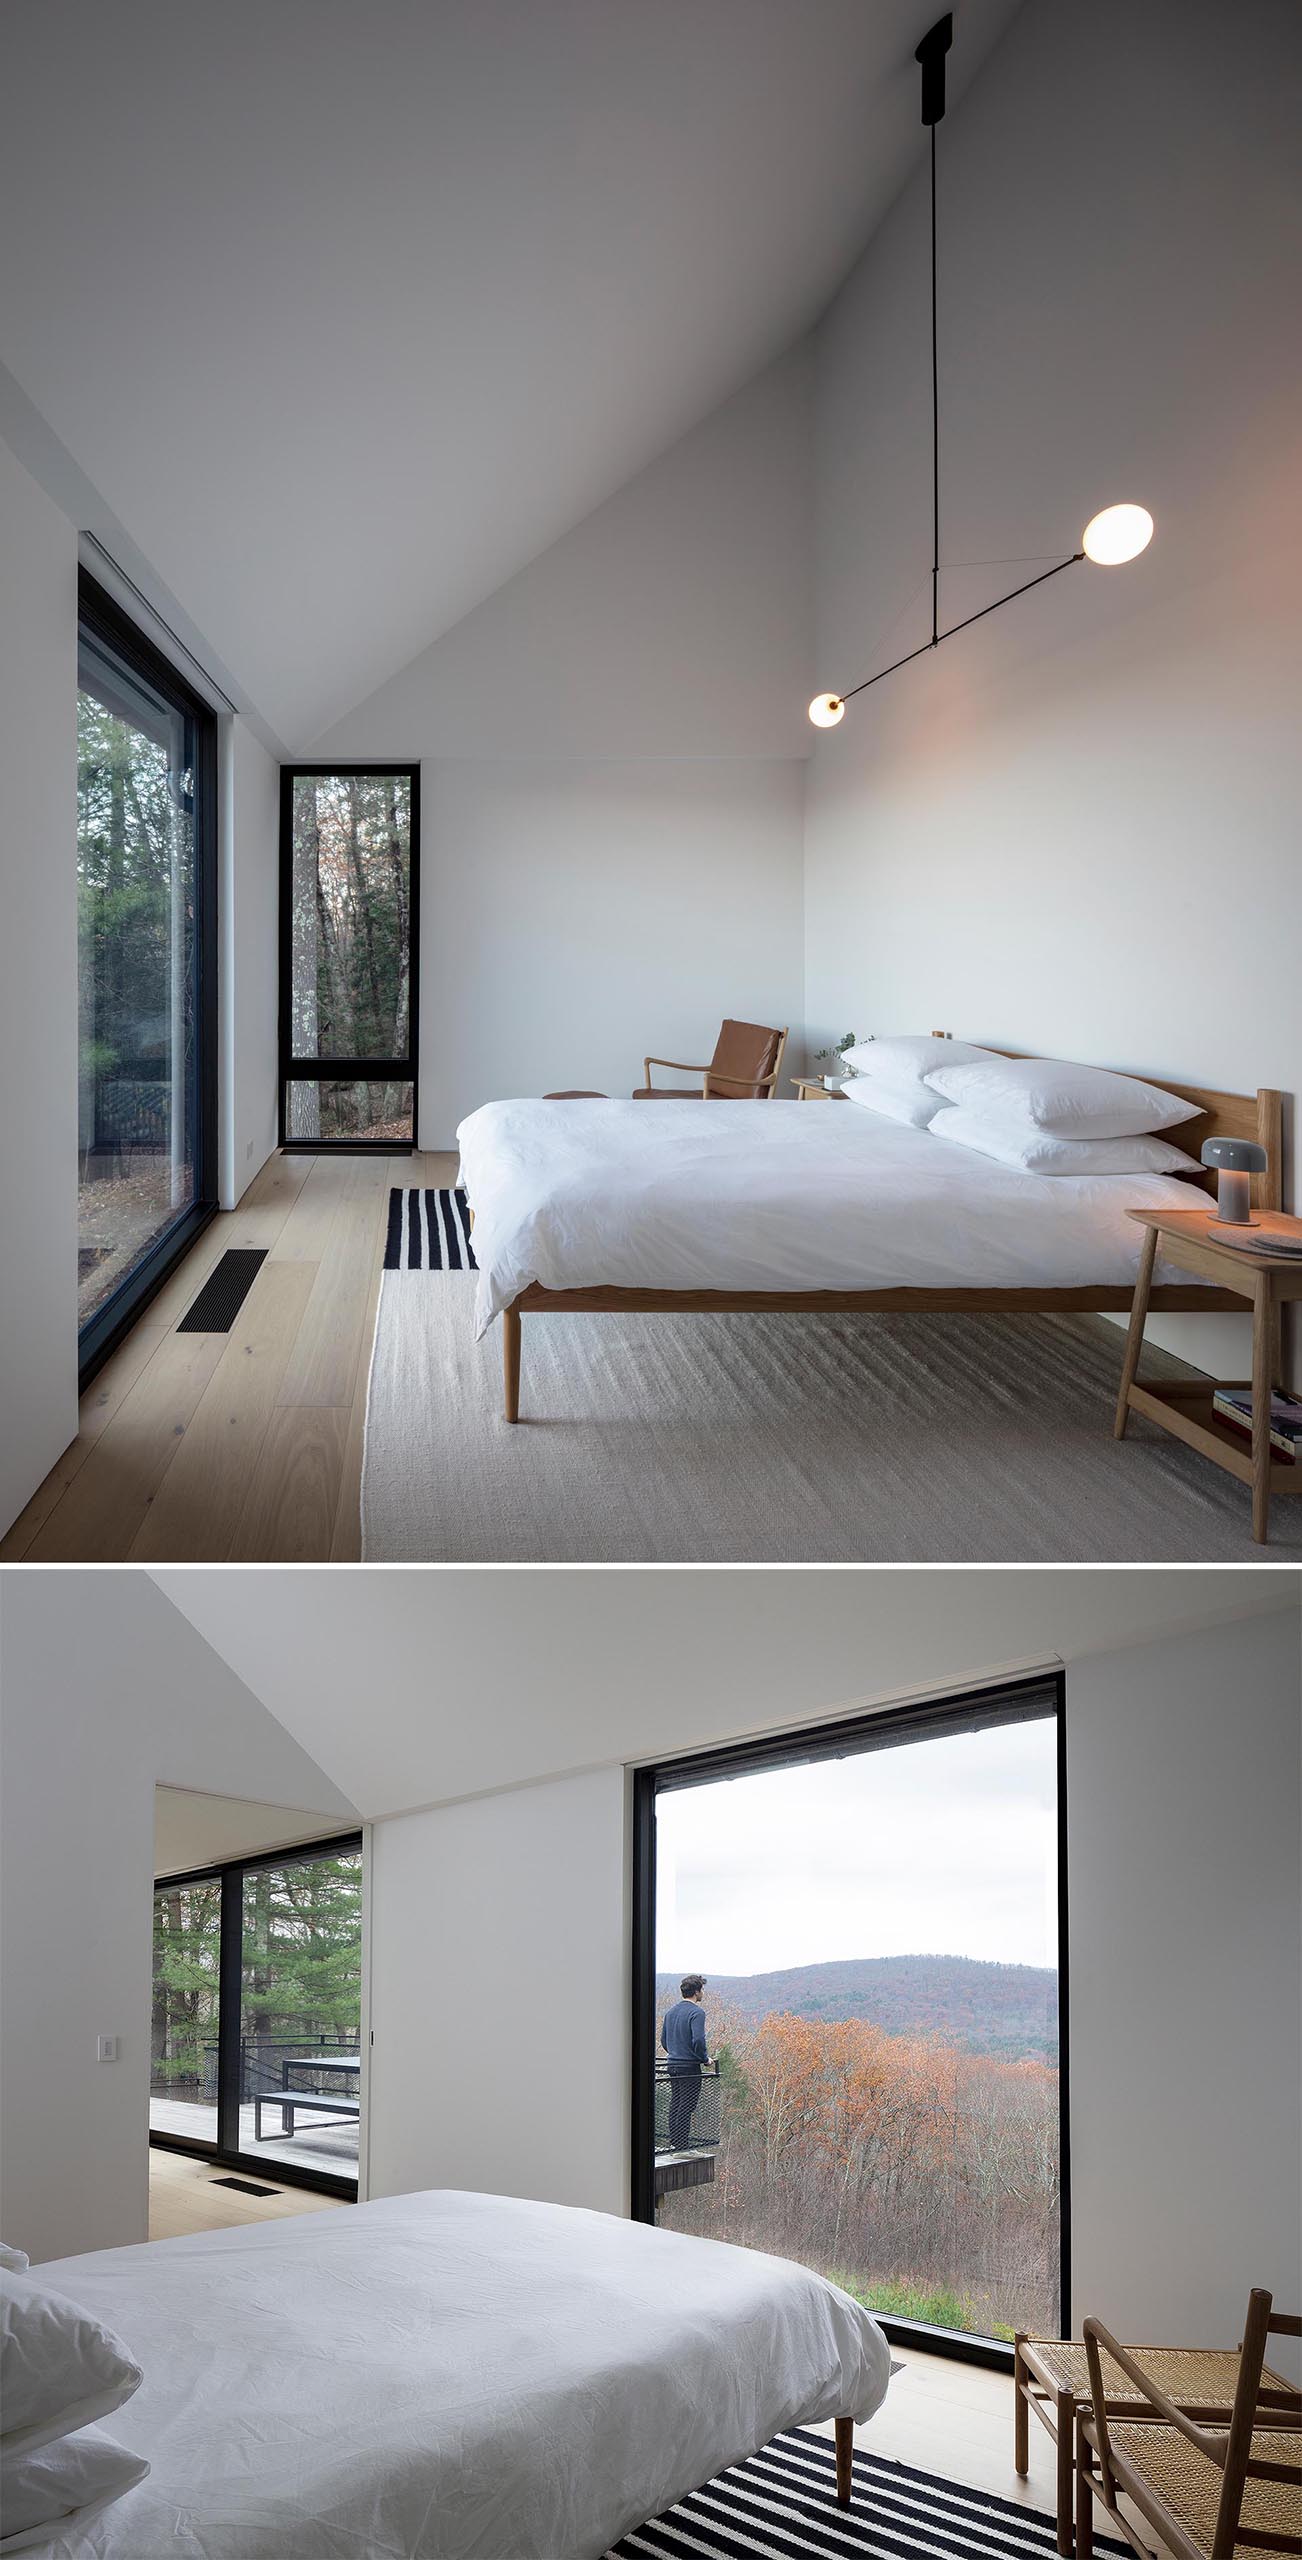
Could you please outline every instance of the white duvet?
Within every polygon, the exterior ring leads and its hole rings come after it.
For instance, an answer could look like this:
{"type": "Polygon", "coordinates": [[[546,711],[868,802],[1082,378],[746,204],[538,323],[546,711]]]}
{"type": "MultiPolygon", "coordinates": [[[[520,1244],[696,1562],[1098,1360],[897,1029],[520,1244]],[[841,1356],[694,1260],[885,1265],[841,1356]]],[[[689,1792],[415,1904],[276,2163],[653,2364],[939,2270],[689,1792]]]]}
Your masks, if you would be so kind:
{"type": "Polygon", "coordinates": [[[1133,1286],[1144,1230],[1124,1214],[1129,1206],[1198,1204],[1188,1183],[1154,1175],[1049,1177],[1010,1169],[869,1111],[840,1104],[717,1102],[702,1104],[520,1100],[489,1103],[458,1128],[463,1178],[473,1210],[479,1333],[531,1283],[557,1290],[602,1286],[744,1292],[896,1288],[1133,1286]]]}
{"type": "Polygon", "coordinates": [[[889,2350],[870,2315],[826,2281],[784,2260],[587,2211],[451,2191],[431,2192],[43,2265],[41,2276],[118,2331],[144,2369],[144,2384],[113,2422],[118,2441],[150,2460],[150,2477],[80,2535],[55,2536],[45,2547],[55,2560],[550,2560],[595,2560],[620,2536],[794,2422],[873,2414],[888,2388],[889,2350]]]}

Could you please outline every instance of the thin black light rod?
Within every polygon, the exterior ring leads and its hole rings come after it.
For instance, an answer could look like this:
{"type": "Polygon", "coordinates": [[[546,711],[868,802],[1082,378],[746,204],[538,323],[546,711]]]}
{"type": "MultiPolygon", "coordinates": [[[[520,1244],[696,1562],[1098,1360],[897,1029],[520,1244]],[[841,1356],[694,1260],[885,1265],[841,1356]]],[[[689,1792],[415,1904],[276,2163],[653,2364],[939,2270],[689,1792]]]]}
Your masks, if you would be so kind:
{"type": "Polygon", "coordinates": [[[839,701],[847,701],[922,655],[927,654],[948,639],[999,608],[1057,575],[1086,556],[1083,552],[1077,552],[1030,581],[1024,583],[944,631],[937,632],[933,638],[881,670],[873,676],[838,696],[839,701]]]}
{"type": "Polygon", "coordinates": [[[933,482],[932,641],[939,643],[938,617],[940,557],[938,417],[937,247],[936,168],[936,126],[934,121],[930,127],[931,254],[931,345],[932,369],[933,482]]]}

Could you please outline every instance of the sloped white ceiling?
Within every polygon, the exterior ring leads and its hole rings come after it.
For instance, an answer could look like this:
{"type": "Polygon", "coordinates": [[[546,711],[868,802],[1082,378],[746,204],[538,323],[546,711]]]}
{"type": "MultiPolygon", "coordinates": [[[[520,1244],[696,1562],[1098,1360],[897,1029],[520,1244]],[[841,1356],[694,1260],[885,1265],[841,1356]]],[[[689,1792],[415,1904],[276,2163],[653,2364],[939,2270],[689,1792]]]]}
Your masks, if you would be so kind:
{"type": "Polygon", "coordinates": [[[806,1571],[240,1570],[156,1569],[152,1579],[367,1817],[621,1760],[647,1757],[1027,1665],[1104,1651],[1300,1603],[1296,1579],[1211,1570],[806,1571]]]}
{"type": "Polygon", "coordinates": [[[329,1824],[321,1814],[163,1785],[155,1789],[154,1876],[191,1872],[199,1867],[329,1836],[348,1827],[341,1816],[329,1824]]]}
{"type": "MultiPolygon", "coordinates": [[[[187,0],[7,0],[0,30],[0,361],[274,731],[298,752],[792,343],[830,299],[923,147],[912,49],[936,13],[935,0],[187,0]]],[[[955,101],[1014,11],[1015,0],[959,0],[950,99],[955,101]]]]}

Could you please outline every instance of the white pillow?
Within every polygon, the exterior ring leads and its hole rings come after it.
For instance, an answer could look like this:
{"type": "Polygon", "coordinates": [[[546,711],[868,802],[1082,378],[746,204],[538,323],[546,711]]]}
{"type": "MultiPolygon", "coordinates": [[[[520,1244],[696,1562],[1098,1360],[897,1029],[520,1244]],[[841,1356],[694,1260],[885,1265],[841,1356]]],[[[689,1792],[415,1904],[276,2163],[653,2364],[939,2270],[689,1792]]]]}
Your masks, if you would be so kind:
{"type": "Polygon", "coordinates": [[[962,1042],[930,1036],[905,1036],[877,1039],[854,1045],[842,1055],[859,1074],[901,1090],[918,1085],[933,1066],[980,1061],[991,1053],[962,1042]]]}
{"type": "Polygon", "coordinates": [[[6,2269],[16,2272],[26,2271],[30,2264],[29,2256],[24,2252],[0,2243],[0,2270],[6,2269]]]}
{"type": "Polygon", "coordinates": [[[1140,1080],[1093,1067],[1039,1058],[1019,1059],[989,1057],[974,1063],[940,1064],[928,1071],[926,1081],[948,1100],[990,1123],[1039,1127],[1062,1137],[1080,1140],[1127,1137],[1164,1129],[1196,1116],[1199,1107],[1140,1080]]]}
{"type": "Polygon", "coordinates": [[[91,2428],[76,2437],[21,2456],[5,2455],[0,2463],[4,2531],[0,2534],[0,2554],[38,2545],[60,2528],[74,2528],[78,2533],[99,2512],[141,2482],[149,2473],[150,2465],[91,2428]]]}
{"type": "Polygon", "coordinates": [[[1153,1174],[1200,1173],[1199,1163],[1165,1140],[1154,1136],[1083,1140],[1063,1139],[1035,1126],[992,1122],[973,1110],[943,1108],[931,1125],[934,1133],[1008,1166],[1044,1175],[1153,1174]]]}
{"type": "Polygon", "coordinates": [[[942,1097],[920,1084],[908,1090],[898,1090],[868,1077],[861,1077],[840,1087],[843,1097],[880,1116],[924,1130],[937,1118],[949,1110],[942,1097]]]}
{"type": "Polygon", "coordinates": [[[38,2274],[0,2270],[0,2408],[3,2412],[0,2454],[32,2451],[53,2439],[68,2435],[120,2406],[141,2385],[142,2373],[120,2341],[89,2313],[41,2282],[38,2274]]]}

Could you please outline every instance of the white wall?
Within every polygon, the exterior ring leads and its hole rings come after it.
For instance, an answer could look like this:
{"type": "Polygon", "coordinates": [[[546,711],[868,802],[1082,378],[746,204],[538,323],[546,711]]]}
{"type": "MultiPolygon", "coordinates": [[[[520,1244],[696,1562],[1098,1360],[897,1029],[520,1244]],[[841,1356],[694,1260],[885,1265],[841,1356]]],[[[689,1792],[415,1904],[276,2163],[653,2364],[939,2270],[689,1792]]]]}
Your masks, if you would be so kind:
{"type": "MultiPolygon", "coordinates": [[[[1300,248],[1294,129],[1302,20],[1288,1],[1058,0],[1023,10],[939,135],[943,557],[982,565],[943,579],[943,620],[957,620],[1034,570],[1024,555],[1066,556],[1092,512],[1116,498],[1147,503],[1157,524],[1150,553],[1115,572],[1082,565],[859,700],[813,756],[807,806],[807,1014],[812,1034],[930,1028],[1224,1087],[1302,1089],[1302,1015],[1272,984],[1271,954],[1297,949],[1302,927],[1295,680],[1302,580],[1293,417],[1298,335],[1290,326],[1300,248]]],[[[911,183],[818,332],[816,409],[817,683],[846,686],[927,637],[930,543],[930,399],[925,178],[911,183]]],[[[1164,1320],[1170,1343],[1215,1365],[1238,1318],[1164,1320]]]]}
{"type": "Polygon", "coordinates": [[[1299,1836],[1302,1681],[1295,1623],[1283,1615],[1077,1663],[1068,1672],[1068,1802],[1070,1849],[1072,2174],[1075,2318],[1096,2310],[1120,2336],[1235,2342],[1250,2285],[1269,2287],[1287,2312],[1302,2300],[1302,2091],[1299,1836]]]}
{"type": "MultiPolygon", "coordinates": [[[[49,495],[0,438],[0,1077],[17,1106],[6,1112],[0,1146],[0,1194],[8,1209],[0,1224],[0,1535],[18,1514],[77,1432],[77,1024],[76,687],[78,541],[75,518],[49,495]]],[[[224,719],[220,773],[219,1009],[220,1198],[231,1207],[277,1143],[278,765],[244,718],[224,719]]],[[[75,478],[67,504],[83,494],[75,478]]]]}
{"type": "Polygon", "coordinates": [[[392,1820],[372,1832],[371,2195],[398,2193],[437,2183],[620,2211],[627,2210],[629,2045],[624,1772],[611,1768],[574,1779],[392,1820]]]}
{"type": "Polygon", "coordinates": [[[222,1028],[221,1206],[232,1208],[278,1142],[279,766],[242,718],[223,722],[223,775],[225,786],[220,1008],[222,1028]]]}
{"type": "Polygon", "coordinates": [[[76,1431],[77,908],[75,868],[77,559],[75,530],[0,441],[0,1090],[6,1097],[0,1142],[0,1531],[7,1527],[76,1431]]]}
{"type": "Polygon", "coordinates": [[[423,767],[422,1064],[419,1132],[425,1146],[450,1145],[460,1118],[491,1098],[581,1087],[625,1096],[644,1081],[643,1057],[650,1050],[691,1063],[710,1058],[722,1016],[799,1025],[801,999],[800,766],[793,762],[477,762],[439,758],[423,767]]]}
{"type": "MultiPolygon", "coordinates": [[[[1297,1614],[1288,1611],[1071,1662],[1067,1668],[1073,2222],[1076,2317],[1092,2308],[1130,2334],[1206,2340],[1237,2337],[1249,2284],[1269,2285],[1290,2305],[1302,2291],[1302,2129],[1299,2125],[1299,1669],[1297,1614]]],[[[623,1771],[616,1766],[376,1824],[374,1831],[372,2193],[448,2182],[623,2210],[628,2178],[628,1832],[623,1771]],[[555,2057],[567,1985],[580,1984],[575,2094],[569,2097],[555,2057]]],[[[736,1729],[736,1704],[723,1698],[713,1713],[697,1702],[693,1740],[703,1744],[736,1729]]],[[[772,1730],[780,1716],[768,1705],[755,1721],[772,1730]]]]}
{"type": "Polygon", "coordinates": [[[14,1566],[0,1580],[0,1774],[2,1781],[0,1895],[0,2005],[4,2020],[0,2139],[3,2173],[0,2228],[36,2259],[125,2244],[147,2236],[152,1889],[156,1784],[302,1807],[342,1826],[354,1818],[353,1807],[141,1572],[46,1572],[14,1566]],[[109,2066],[94,2059],[100,2033],[121,2037],[121,2059],[109,2066]]]}
{"type": "Polygon", "coordinates": [[[576,1085],[629,1093],[648,1045],[691,1059],[708,1054],[723,1014],[800,1024],[802,791],[809,636],[808,349],[802,344],[315,743],[313,758],[423,760],[421,1139],[446,1146],[462,1113],[494,1095],[576,1085]]]}

